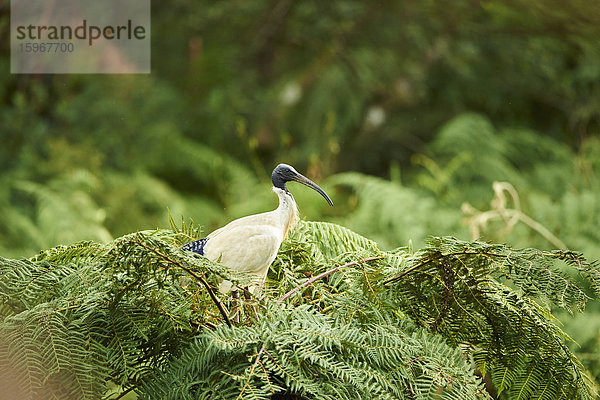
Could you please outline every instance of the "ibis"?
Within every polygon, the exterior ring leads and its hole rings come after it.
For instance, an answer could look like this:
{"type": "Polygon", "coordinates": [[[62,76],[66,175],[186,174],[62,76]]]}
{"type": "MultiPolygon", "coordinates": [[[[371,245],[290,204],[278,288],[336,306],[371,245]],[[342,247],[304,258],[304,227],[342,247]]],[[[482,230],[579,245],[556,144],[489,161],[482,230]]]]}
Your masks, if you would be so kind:
{"type": "MultiPolygon", "coordinates": [[[[295,170],[292,166],[285,164],[279,164],[273,171],[271,176],[273,185],[272,189],[277,195],[279,199],[279,205],[275,210],[239,218],[212,232],[205,238],[185,244],[182,248],[200,255],[229,267],[234,270],[254,275],[260,285],[264,284],[269,267],[275,258],[282,242],[298,222],[298,210],[294,198],[286,186],[287,182],[294,181],[305,185],[317,191],[333,207],[333,203],[327,194],[315,183],[295,170]]],[[[232,289],[231,281],[223,280],[219,287],[219,292],[226,293],[232,289]]]]}

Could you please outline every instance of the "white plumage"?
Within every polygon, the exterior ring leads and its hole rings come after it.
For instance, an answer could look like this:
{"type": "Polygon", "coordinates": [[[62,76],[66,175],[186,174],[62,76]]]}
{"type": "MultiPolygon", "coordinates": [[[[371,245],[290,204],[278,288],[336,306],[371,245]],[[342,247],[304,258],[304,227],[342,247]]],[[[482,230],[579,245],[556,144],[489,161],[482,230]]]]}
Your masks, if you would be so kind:
{"type": "MultiPolygon", "coordinates": [[[[257,275],[262,284],[265,280],[269,267],[275,258],[282,242],[298,220],[298,212],[296,204],[292,196],[283,190],[274,187],[273,191],[279,196],[279,206],[276,210],[255,215],[244,217],[233,221],[223,227],[216,230],[207,236],[208,240],[204,248],[204,255],[213,261],[217,261],[238,271],[251,273],[257,275]]],[[[232,285],[230,281],[224,280],[219,287],[220,292],[226,292],[230,290],[232,285]]]]}
{"type": "MultiPolygon", "coordinates": [[[[298,222],[298,211],[295,200],[285,185],[287,181],[297,181],[312,188],[318,192],[332,205],[331,199],[316,184],[297,172],[293,167],[285,164],[280,164],[273,170],[272,177],[274,186],[272,190],[279,196],[279,207],[272,211],[239,218],[212,232],[204,239],[186,244],[183,248],[203,255],[209,259],[220,263],[240,272],[245,272],[255,275],[259,284],[264,283],[269,268],[276,256],[282,242],[290,231],[298,222]]],[[[228,292],[233,287],[230,281],[225,280],[219,285],[219,290],[224,293],[228,292]]]]}

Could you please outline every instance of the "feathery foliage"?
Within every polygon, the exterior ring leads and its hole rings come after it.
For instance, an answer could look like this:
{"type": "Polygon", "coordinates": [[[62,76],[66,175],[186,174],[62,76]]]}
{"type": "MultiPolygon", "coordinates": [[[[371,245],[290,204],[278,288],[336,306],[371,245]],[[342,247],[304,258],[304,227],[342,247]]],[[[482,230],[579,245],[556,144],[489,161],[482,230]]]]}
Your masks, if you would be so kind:
{"type": "Polygon", "coordinates": [[[208,260],[180,250],[179,246],[200,233],[191,223],[170,231],[146,231],[127,235],[105,245],[89,242],[53,248],[27,260],[0,259],[0,380],[8,393],[17,393],[20,399],[114,397],[115,384],[121,394],[133,390],[140,399],[276,399],[298,397],[309,399],[380,398],[385,399],[488,399],[495,389],[508,399],[592,399],[596,387],[566,344],[570,340],[553,319],[549,305],[573,312],[583,311],[587,298],[583,289],[556,266],[559,262],[580,272],[598,294],[600,271],[576,253],[561,251],[518,250],[504,246],[442,238],[431,239],[427,247],[414,253],[404,248],[382,252],[375,243],[339,225],[302,221],[280,250],[264,291],[244,301],[242,323],[232,324],[227,315],[230,298],[215,291],[220,279],[225,277],[247,285],[248,279],[208,260]]]}

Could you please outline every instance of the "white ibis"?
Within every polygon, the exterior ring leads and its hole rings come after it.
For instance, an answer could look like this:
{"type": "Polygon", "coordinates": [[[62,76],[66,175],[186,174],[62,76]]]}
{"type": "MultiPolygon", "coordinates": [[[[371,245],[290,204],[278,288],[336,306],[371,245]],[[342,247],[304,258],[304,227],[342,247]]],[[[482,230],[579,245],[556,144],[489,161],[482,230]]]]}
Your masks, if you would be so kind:
{"type": "MultiPolygon", "coordinates": [[[[313,189],[322,195],[331,206],[333,206],[331,199],[321,188],[312,181],[299,173],[291,166],[284,164],[279,164],[272,172],[273,191],[279,196],[279,207],[273,211],[243,217],[235,220],[209,234],[206,238],[188,243],[181,248],[196,253],[227,266],[234,270],[254,274],[260,284],[264,283],[269,268],[276,256],[280,246],[290,230],[295,226],[298,220],[298,211],[295,200],[285,185],[290,181],[295,181],[303,184],[313,189]]],[[[224,280],[219,287],[220,292],[225,293],[231,290],[232,285],[230,281],[224,280]]]]}

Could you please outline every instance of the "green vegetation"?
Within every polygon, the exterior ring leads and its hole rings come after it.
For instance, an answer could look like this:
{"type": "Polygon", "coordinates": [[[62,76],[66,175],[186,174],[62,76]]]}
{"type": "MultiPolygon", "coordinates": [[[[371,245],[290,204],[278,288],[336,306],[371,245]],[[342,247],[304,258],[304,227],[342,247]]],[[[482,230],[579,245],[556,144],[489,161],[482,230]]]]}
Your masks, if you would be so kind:
{"type": "MultiPolygon", "coordinates": [[[[490,399],[476,372],[487,377],[490,390],[516,399],[545,398],[592,399],[596,390],[593,382],[566,343],[570,338],[555,324],[549,306],[572,312],[583,311],[587,297],[581,287],[557,268],[558,261],[581,274],[592,287],[596,296],[600,294],[600,270],[573,252],[563,251],[516,250],[503,246],[434,237],[424,250],[413,253],[403,249],[380,251],[373,242],[345,228],[322,222],[302,223],[285,244],[271,272],[268,289],[245,302],[243,323],[233,326],[216,291],[219,278],[231,277],[226,268],[181,250],[179,245],[198,236],[196,230],[138,232],[105,245],[88,242],[46,250],[31,260],[0,260],[1,317],[0,363],[3,389],[15,398],[71,398],[94,399],[105,393],[135,393],[141,398],[182,399],[186,398],[261,399],[303,397],[317,399],[373,398],[406,399],[490,399]]],[[[242,285],[248,277],[233,275],[233,280],[242,285]]]]}
{"type": "MultiPolygon", "coordinates": [[[[600,9],[590,2],[549,0],[364,2],[355,0],[218,2],[179,0],[152,3],[152,75],[122,76],[81,75],[51,76],[9,75],[9,43],[0,46],[0,276],[1,337],[11,363],[29,373],[24,389],[93,399],[101,392],[132,390],[128,397],[206,398],[218,382],[223,398],[284,395],[369,398],[366,393],[385,393],[392,398],[476,398],[527,399],[590,398],[600,380],[600,306],[597,300],[596,260],[600,260],[600,9]],[[268,174],[278,162],[288,162],[330,192],[336,207],[328,208],[315,194],[290,184],[304,218],[321,223],[303,222],[284,244],[271,273],[267,291],[255,298],[258,314],[248,307],[241,325],[228,327],[205,286],[197,286],[184,267],[194,265],[210,287],[229,271],[180,252],[176,246],[238,217],[275,208],[268,174]],[[276,300],[314,275],[356,261],[281,302],[276,300]],[[194,220],[203,232],[167,230],[169,214],[194,220]],[[486,391],[474,374],[485,375],[486,391]],[[409,270],[403,279],[384,282],[409,270]]],[[[0,4],[0,33],[9,37],[9,8],[0,4]]]]}

